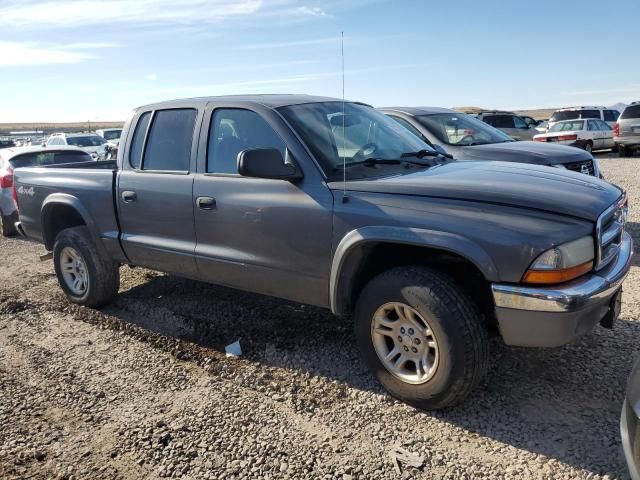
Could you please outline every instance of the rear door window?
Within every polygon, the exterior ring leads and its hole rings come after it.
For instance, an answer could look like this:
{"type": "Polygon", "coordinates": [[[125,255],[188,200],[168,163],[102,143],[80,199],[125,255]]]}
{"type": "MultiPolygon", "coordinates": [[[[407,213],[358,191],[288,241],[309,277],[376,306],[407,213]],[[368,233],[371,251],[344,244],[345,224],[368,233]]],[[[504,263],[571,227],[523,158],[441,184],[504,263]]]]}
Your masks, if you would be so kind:
{"type": "Polygon", "coordinates": [[[160,110],[156,111],[150,128],[147,142],[145,147],[142,165],[142,170],[186,172],[190,171],[190,163],[195,123],[197,111],[193,109],[173,109],[169,110],[160,110]]]}
{"type": "Polygon", "coordinates": [[[615,122],[620,114],[616,111],[612,110],[604,110],[603,114],[605,123],[606,122],[615,122]]]}
{"type": "Polygon", "coordinates": [[[600,130],[600,128],[597,122],[593,120],[589,120],[588,123],[588,130],[591,131],[596,131],[600,130]]]}
{"type": "Polygon", "coordinates": [[[496,128],[516,128],[514,122],[514,117],[509,115],[488,115],[483,118],[483,121],[496,128]]]}

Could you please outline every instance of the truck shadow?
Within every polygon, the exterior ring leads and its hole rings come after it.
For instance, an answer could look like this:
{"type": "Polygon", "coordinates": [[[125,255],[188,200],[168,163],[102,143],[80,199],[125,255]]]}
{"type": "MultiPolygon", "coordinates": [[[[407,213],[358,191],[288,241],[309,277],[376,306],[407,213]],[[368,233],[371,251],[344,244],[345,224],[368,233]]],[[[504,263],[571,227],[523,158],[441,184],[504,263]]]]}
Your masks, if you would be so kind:
{"type": "MultiPolygon", "coordinates": [[[[622,317],[613,331],[598,328],[578,344],[556,349],[525,349],[505,347],[498,339],[492,340],[492,368],[485,381],[463,405],[439,412],[410,411],[398,403],[398,409],[406,415],[428,416],[513,447],[542,455],[599,475],[627,476],[620,444],[618,422],[627,377],[640,342],[640,324],[637,311],[625,304],[622,317]]],[[[384,394],[359,360],[350,321],[337,318],[324,310],[259,295],[153,273],[145,273],[149,278],[121,294],[113,307],[107,307],[105,312],[163,335],[176,337],[224,353],[224,346],[240,338],[244,359],[328,379],[352,388],[384,394]]]]}

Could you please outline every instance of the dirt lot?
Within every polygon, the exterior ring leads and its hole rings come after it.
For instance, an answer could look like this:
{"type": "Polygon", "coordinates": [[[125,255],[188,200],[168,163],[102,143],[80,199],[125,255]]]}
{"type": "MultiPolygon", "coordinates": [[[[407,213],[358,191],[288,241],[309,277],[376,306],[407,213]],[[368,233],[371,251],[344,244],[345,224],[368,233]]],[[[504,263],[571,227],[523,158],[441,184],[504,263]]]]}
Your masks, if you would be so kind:
{"type": "MultiPolygon", "coordinates": [[[[140,269],[122,268],[121,294],[112,306],[96,311],[68,304],[58,289],[51,262],[38,262],[41,246],[15,239],[0,241],[0,478],[120,479],[174,477],[200,479],[253,478],[354,478],[519,478],[627,478],[617,428],[626,377],[640,346],[640,255],[636,255],[633,268],[626,282],[622,317],[613,332],[599,328],[579,344],[551,350],[509,349],[496,340],[492,343],[492,368],[484,384],[461,406],[437,414],[417,411],[390,398],[372,381],[358,359],[350,324],[318,309],[185,280],[140,269]],[[388,454],[396,445],[425,457],[421,468],[403,466],[398,475],[388,454]],[[240,359],[225,359],[224,346],[240,337],[244,354],[240,359]]],[[[631,205],[631,230],[640,246],[640,158],[621,159],[600,155],[605,177],[629,190],[631,205]]]]}

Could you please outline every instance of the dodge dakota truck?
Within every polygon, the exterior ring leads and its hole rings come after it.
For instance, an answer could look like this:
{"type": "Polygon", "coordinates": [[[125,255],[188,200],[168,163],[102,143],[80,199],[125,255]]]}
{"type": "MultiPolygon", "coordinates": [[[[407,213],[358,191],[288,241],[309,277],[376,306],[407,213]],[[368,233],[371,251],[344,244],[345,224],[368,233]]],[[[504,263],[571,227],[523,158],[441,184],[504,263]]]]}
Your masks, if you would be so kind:
{"type": "Polygon", "coordinates": [[[96,308],[112,300],[119,290],[119,265],[141,266],[180,276],[323,307],[354,323],[356,342],[369,369],[392,395],[419,408],[436,409],[459,403],[479,383],[489,364],[489,335],[499,334],[507,345],[550,348],[571,342],[600,324],[611,328],[619,312],[622,283],[632,259],[632,239],[625,229],[627,202],[624,191],[594,177],[544,166],[490,161],[457,162],[445,157],[390,118],[368,105],[320,97],[281,95],[200,98],[159,103],[138,108],[124,128],[117,160],[78,168],[51,167],[15,169],[15,186],[19,211],[18,231],[52,250],[55,272],[62,290],[71,302],[96,308]]]}

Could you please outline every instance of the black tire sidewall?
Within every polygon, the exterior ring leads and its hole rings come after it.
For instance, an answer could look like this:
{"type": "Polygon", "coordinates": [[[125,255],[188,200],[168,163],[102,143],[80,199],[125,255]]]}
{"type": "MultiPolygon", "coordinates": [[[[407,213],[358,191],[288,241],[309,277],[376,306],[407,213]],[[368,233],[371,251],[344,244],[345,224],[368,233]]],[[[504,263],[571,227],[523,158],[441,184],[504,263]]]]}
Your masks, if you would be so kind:
{"type": "Polygon", "coordinates": [[[464,381],[465,359],[465,340],[462,335],[462,329],[456,320],[455,315],[428,285],[416,284],[416,278],[409,275],[385,275],[372,280],[364,289],[358,301],[354,317],[357,342],[364,360],[380,383],[394,396],[403,401],[421,408],[438,408],[443,403],[447,404],[452,390],[457,383],[464,381]],[[384,366],[375,351],[371,337],[371,324],[374,313],[382,305],[391,302],[403,302],[417,310],[429,324],[437,341],[440,359],[436,372],[428,381],[422,384],[408,384],[392,375],[384,366]]]}
{"type": "Polygon", "coordinates": [[[90,298],[93,288],[95,288],[95,279],[97,275],[97,269],[91,258],[91,254],[84,245],[84,242],[79,242],[79,234],[73,229],[69,229],[61,232],[56,239],[53,251],[53,256],[55,272],[60,286],[68,298],[74,303],[83,304],[90,298]],[[60,262],[61,258],[61,253],[65,247],[70,247],[80,255],[86,265],[88,274],[88,287],[83,295],[79,296],[73,293],[68,287],[62,274],[60,262]]]}
{"type": "Polygon", "coordinates": [[[71,302],[94,308],[101,306],[111,301],[117,293],[119,288],[119,265],[110,258],[107,253],[96,244],[87,227],[73,227],[64,230],[58,234],[53,248],[54,268],[61,288],[71,302]],[[66,247],[71,247],[81,256],[85,263],[88,275],[88,288],[82,296],[75,295],[68,287],[61,273],[60,259],[62,250],[66,247]]]}

